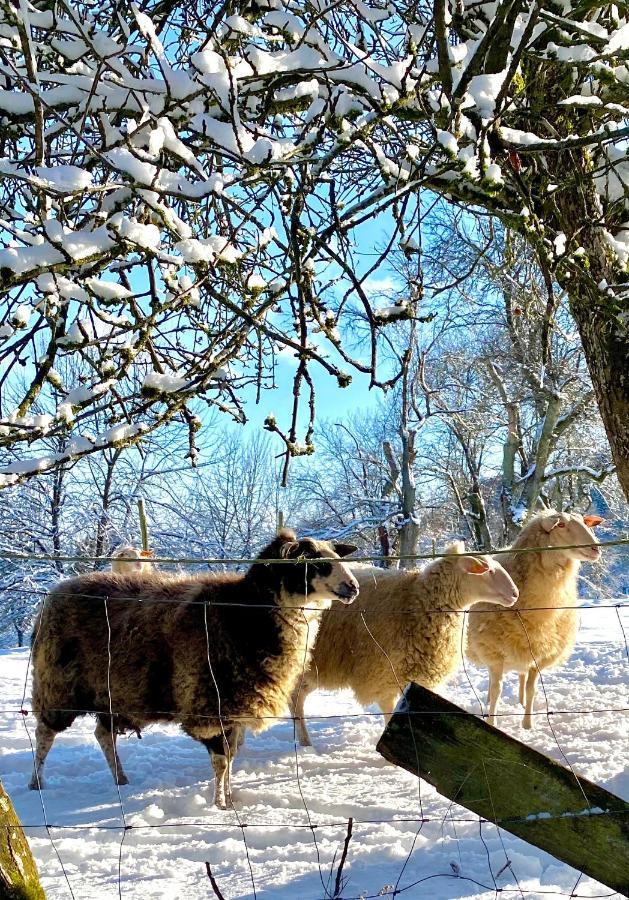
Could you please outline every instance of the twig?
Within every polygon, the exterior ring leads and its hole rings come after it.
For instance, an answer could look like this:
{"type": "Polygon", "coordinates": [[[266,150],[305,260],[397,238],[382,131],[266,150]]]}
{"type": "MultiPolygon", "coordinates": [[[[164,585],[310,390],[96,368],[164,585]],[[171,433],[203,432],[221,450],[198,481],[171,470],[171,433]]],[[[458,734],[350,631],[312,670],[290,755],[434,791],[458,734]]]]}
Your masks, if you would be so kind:
{"type": "Polygon", "coordinates": [[[210,863],[206,861],[205,864],[208,877],[215,895],[218,900],[226,900],[220,889],[212,872],[211,868],[210,863]]]}
{"type": "Polygon", "coordinates": [[[347,856],[349,844],[351,839],[353,827],[353,818],[349,817],[348,821],[347,832],[345,838],[343,849],[336,875],[333,898],[340,898],[344,883],[342,875],[347,856]]]}

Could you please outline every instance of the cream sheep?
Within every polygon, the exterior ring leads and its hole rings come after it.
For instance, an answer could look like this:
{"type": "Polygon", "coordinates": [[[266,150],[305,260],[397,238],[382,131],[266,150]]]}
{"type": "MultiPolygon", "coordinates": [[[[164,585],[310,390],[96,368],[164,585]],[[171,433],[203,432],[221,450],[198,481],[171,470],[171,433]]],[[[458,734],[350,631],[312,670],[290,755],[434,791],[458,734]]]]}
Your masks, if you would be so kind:
{"type": "Polygon", "coordinates": [[[495,725],[495,715],[502,688],[503,674],[508,671],[518,671],[520,678],[519,700],[525,709],[522,725],[528,729],[532,727],[532,711],[538,678],[542,670],[565,662],[573,651],[579,620],[577,609],[577,576],[582,561],[596,561],[600,555],[597,539],[589,527],[601,524],[601,517],[548,511],[535,517],[522,530],[510,549],[555,547],[564,548],[545,552],[524,552],[501,555],[500,560],[519,588],[519,600],[508,614],[497,613],[485,604],[480,604],[471,611],[467,639],[467,657],[476,664],[489,669],[489,686],[488,701],[490,722],[495,725]],[[576,549],[570,549],[570,545],[586,545],[576,549]]]}
{"type": "Polygon", "coordinates": [[[432,562],[421,570],[405,571],[356,566],[351,568],[359,584],[359,597],[352,611],[331,608],[323,614],[310,666],[296,686],[291,699],[291,711],[296,720],[300,743],[307,747],[311,743],[304,717],[304,702],[307,695],[318,687],[333,690],[350,687],[361,705],[377,703],[388,721],[396,700],[407,682],[415,681],[429,688],[437,688],[459,667],[463,641],[464,611],[481,599],[504,606],[511,606],[517,598],[517,588],[500,564],[488,557],[460,556],[464,551],[463,542],[455,542],[446,549],[447,556],[432,562]]]}
{"type": "Polygon", "coordinates": [[[153,569],[153,563],[149,561],[152,555],[151,551],[144,551],[129,545],[125,545],[117,548],[111,555],[111,571],[116,574],[128,575],[133,573],[142,572],[146,573],[153,569]]]}

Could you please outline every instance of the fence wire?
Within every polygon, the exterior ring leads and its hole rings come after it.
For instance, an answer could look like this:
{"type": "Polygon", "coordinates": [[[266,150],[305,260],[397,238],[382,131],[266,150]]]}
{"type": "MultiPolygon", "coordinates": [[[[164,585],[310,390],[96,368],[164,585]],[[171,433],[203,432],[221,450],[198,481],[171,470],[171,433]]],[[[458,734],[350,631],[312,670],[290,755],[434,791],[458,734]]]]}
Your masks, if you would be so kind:
{"type": "MultiPolygon", "coordinates": [[[[250,819],[243,817],[230,798],[230,809],[235,819],[211,821],[180,817],[176,820],[154,824],[136,823],[125,809],[122,792],[116,785],[121,824],[90,822],[67,824],[51,821],[46,808],[41,783],[38,789],[44,823],[27,822],[22,825],[29,833],[44,829],[59,864],[68,895],[74,900],[75,896],[68,869],[64,864],[52,832],[95,831],[120,832],[117,859],[117,893],[120,900],[124,893],[124,840],[130,832],[182,829],[236,829],[240,834],[254,899],[259,891],[247,840],[247,831],[254,829],[284,829],[310,832],[322,891],[321,900],[365,900],[385,896],[402,896],[437,879],[450,879],[499,895],[539,896],[605,898],[619,896],[615,892],[595,894],[580,894],[576,891],[582,877],[581,872],[571,892],[522,887],[502,836],[502,829],[529,821],[530,817],[492,818],[454,814],[454,802],[449,803],[443,815],[428,815],[425,810],[421,779],[417,778],[416,815],[363,818],[352,816],[353,824],[367,828],[403,825],[413,826],[413,835],[395,881],[374,893],[363,893],[355,896],[339,886],[344,884],[340,868],[337,873],[336,888],[332,887],[332,867],[326,881],[316,832],[345,827],[346,820],[318,820],[309,807],[302,781],[295,716],[271,716],[272,722],[292,722],[294,771],[300,801],[304,809],[305,821],[250,819]],[[452,825],[461,859],[461,843],[456,825],[477,825],[480,842],[486,854],[491,883],[486,883],[458,872],[438,872],[401,884],[425,825],[439,825],[444,836],[448,824],[452,825]],[[483,828],[495,827],[502,849],[505,864],[496,872],[483,828]],[[497,880],[507,869],[516,884],[514,888],[500,886],[497,880]]],[[[591,814],[603,815],[622,819],[628,813],[623,810],[595,813],[591,808],[585,792],[551,721],[555,717],[628,713],[629,706],[602,706],[582,708],[552,708],[544,681],[543,668],[537,662],[526,626],[519,611],[503,607],[492,610],[429,609],[429,613],[462,614],[466,621],[468,614],[517,614],[527,638],[533,667],[537,670],[543,699],[543,710],[533,710],[532,715],[545,718],[558,753],[583,791],[585,812],[567,812],[549,818],[563,819],[591,814]]],[[[110,723],[113,758],[116,761],[116,716],[125,714],[129,716],[147,714],[146,710],[115,709],[111,688],[112,664],[112,633],[108,610],[109,598],[105,598],[107,624],[107,678],[108,708],[102,710],[66,708],[51,709],[51,712],[83,714],[87,713],[107,716],[110,723]]],[[[406,680],[396,670],[395,663],[371,630],[358,601],[347,610],[354,609],[362,621],[364,639],[374,653],[385,655],[401,694],[406,680]]],[[[28,659],[20,707],[0,706],[0,717],[18,716],[23,719],[34,765],[36,754],[28,723],[30,718],[26,700],[32,653],[32,647],[28,659]]],[[[14,561],[50,561],[107,564],[109,560],[101,557],[0,553],[0,559],[14,561]]],[[[257,559],[211,559],[162,557],[150,560],[154,565],[249,565],[257,559]]],[[[617,617],[626,659],[629,664],[629,648],[621,614],[629,605],[623,598],[614,598],[613,602],[580,604],[578,610],[613,609],[617,617]]],[[[225,721],[220,711],[221,697],[212,662],[212,642],[207,623],[207,601],[196,601],[205,607],[206,639],[208,668],[217,692],[220,728],[228,753],[228,765],[231,761],[225,721]]],[[[308,719],[330,721],[379,716],[383,713],[365,711],[358,713],[309,714],[308,719]]],[[[464,649],[464,628],[461,628],[461,649],[462,671],[484,718],[487,714],[467,668],[464,649]]],[[[568,547],[513,548],[484,551],[482,555],[521,552],[546,552],[592,546],[585,544],[568,547]]],[[[319,606],[310,606],[306,603],[285,608],[301,612],[308,637],[312,624],[307,612],[320,612],[319,606]]],[[[424,561],[445,557],[451,554],[433,553],[404,556],[403,560],[424,561]]],[[[532,611],[574,609],[571,605],[526,607],[526,613],[532,611]]],[[[629,538],[600,542],[601,547],[624,547],[629,544],[629,538]]],[[[362,557],[355,562],[390,562],[390,558],[374,555],[362,557]]],[[[246,609],[249,603],[235,602],[211,603],[212,607],[231,606],[246,609]]],[[[281,558],[263,563],[294,564],[299,561],[308,564],[313,560],[289,560],[281,558]]],[[[305,677],[308,661],[307,640],[301,666],[301,680],[305,677]]],[[[522,714],[505,711],[495,714],[502,719],[521,718],[522,714]]],[[[132,603],[140,602],[137,596],[116,595],[116,600],[132,603]]],[[[151,710],[155,715],[174,716],[177,710],[151,710]]],[[[405,709],[409,719],[426,714],[405,709]]],[[[217,716],[196,714],[194,718],[215,720],[217,716]]],[[[28,593],[46,595],[47,591],[30,589],[28,593]]],[[[413,607],[395,610],[395,614],[410,612],[413,607]]],[[[472,551],[460,555],[479,556],[481,551],[472,551]]],[[[240,717],[230,714],[229,722],[238,721],[240,717]]],[[[468,716],[473,714],[462,709],[458,714],[468,716]]],[[[15,592],[24,592],[22,588],[7,588],[15,592]]],[[[274,609],[273,604],[256,608],[274,609]]],[[[343,862],[348,848],[346,839],[343,862]]],[[[386,717],[395,710],[386,710],[386,717]]],[[[415,745],[418,764],[418,749],[415,745]]]]}

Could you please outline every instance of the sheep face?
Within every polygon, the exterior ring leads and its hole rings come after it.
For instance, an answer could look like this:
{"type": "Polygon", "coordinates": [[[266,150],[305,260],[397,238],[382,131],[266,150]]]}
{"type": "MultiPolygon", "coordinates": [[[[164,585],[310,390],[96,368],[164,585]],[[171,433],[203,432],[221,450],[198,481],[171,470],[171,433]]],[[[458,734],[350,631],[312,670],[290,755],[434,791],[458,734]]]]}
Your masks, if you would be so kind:
{"type": "Polygon", "coordinates": [[[111,571],[116,574],[128,575],[147,571],[151,569],[153,565],[147,560],[148,552],[129,546],[124,546],[117,549],[111,556],[111,571]]]}
{"type": "Polygon", "coordinates": [[[507,571],[495,560],[487,556],[471,557],[462,555],[457,561],[457,565],[462,576],[461,581],[461,592],[464,598],[468,601],[468,605],[481,601],[493,603],[507,607],[513,606],[519,595],[518,588],[507,571]]]}
{"type": "Polygon", "coordinates": [[[566,548],[563,552],[559,551],[552,556],[561,556],[578,561],[597,561],[601,554],[597,539],[591,528],[602,523],[603,519],[599,516],[589,515],[583,516],[577,513],[554,513],[544,516],[540,521],[542,529],[548,536],[549,546],[566,548]],[[571,545],[586,545],[578,547],[571,547],[571,545]]]}
{"type": "Polygon", "coordinates": [[[258,558],[295,560],[295,564],[271,563],[267,567],[272,580],[278,589],[277,593],[288,606],[295,604],[295,595],[306,600],[308,606],[326,607],[336,598],[347,604],[352,602],[358,594],[358,583],[349,568],[341,559],[357,550],[354,545],[319,541],[309,538],[298,540],[291,531],[280,532],[276,539],[258,558]]]}
{"type": "Polygon", "coordinates": [[[286,549],[281,555],[287,558],[302,560],[293,566],[284,566],[283,581],[284,591],[288,594],[305,594],[308,604],[319,604],[337,597],[343,604],[351,604],[358,594],[358,583],[348,566],[341,561],[342,557],[349,555],[356,549],[353,545],[323,542],[310,539],[305,539],[287,544],[286,549]]]}

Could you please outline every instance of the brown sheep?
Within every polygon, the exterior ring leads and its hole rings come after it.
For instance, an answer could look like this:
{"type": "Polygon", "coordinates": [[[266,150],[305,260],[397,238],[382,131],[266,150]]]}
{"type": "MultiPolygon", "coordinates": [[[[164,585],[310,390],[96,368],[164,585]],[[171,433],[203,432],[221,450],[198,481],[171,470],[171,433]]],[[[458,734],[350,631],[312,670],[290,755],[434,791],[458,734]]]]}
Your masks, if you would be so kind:
{"type": "Polygon", "coordinates": [[[511,549],[546,547],[567,548],[544,552],[525,552],[501,555],[500,560],[519,588],[520,595],[513,612],[497,614],[481,603],[471,611],[467,640],[467,657],[476,664],[489,669],[489,721],[494,724],[504,673],[508,671],[518,671],[520,680],[519,699],[525,710],[522,725],[529,730],[532,726],[532,711],[538,678],[542,670],[565,662],[573,651],[579,622],[577,588],[577,575],[582,561],[597,561],[601,555],[597,540],[589,526],[595,526],[604,521],[599,517],[548,511],[534,518],[521,530],[511,549]],[[568,549],[568,545],[587,545],[577,549],[568,549]]]}
{"type": "Polygon", "coordinates": [[[128,783],[115,747],[116,735],[128,729],[138,730],[155,721],[174,722],[209,750],[216,778],[215,803],[224,808],[231,764],[246,726],[258,733],[283,714],[295,682],[307,663],[321,612],[337,597],[349,604],[358,593],[357,581],[340,558],[356,550],[350,545],[295,538],[294,532],[284,531],[263,550],[246,574],[165,575],[155,572],[124,576],[97,572],[62,582],[48,595],[36,620],[33,637],[33,711],[37,719],[35,764],[30,788],[42,787],[42,766],[56,736],[84,712],[97,715],[95,734],[118,785],[128,783]],[[294,563],[266,563],[266,559],[288,559],[294,563]]]}
{"type": "Polygon", "coordinates": [[[144,551],[129,545],[125,545],[117,548],[111,555],[111,571],[116,574],[128,575],[134,572],[147,572],[153,569],[153,563],[149,561],[153,554],[151,551],[144,551]]]}
{"type": "Polygon", "coordinates": [[[406,571],[355,566],[352,570],[360,586],[359,599],[352,611],[332,608],[324,612],[308,672],[297,683],[291,702],[291,709],[297,724],[300,743],[308,747],[311,743],[304,717],[304,702],[307,695],[317,688],[335,690],[350,687],[361,705],[378,704],[388,720],[398,696],[410,680],[432,689],[438,688],[460,665],[465,617],[462,612],[481,599],[504,606],[511,606],[517,598],[517,588],[500,564],[488,557],[461,556],[465,549],[463,542],[456,542],[445,549],[448,555],[426,565],[422,570],[406,571]]]}

